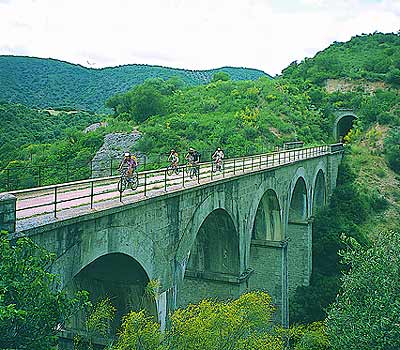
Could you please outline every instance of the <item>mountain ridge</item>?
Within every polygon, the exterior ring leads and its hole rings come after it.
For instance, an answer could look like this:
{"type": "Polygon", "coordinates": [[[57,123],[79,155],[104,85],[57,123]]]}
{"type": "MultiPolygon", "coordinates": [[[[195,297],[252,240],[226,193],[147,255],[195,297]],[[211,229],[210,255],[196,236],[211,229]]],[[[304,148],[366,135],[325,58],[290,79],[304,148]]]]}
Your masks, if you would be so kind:
{"type": "Polygon", "coordinates": [[[206,70],[192,70],[144,64],[131,64],[112,67],[94,68],[84,66],[57,59],[7,55],[0,55],[0,99],[6,102],[21,103],[31,107],[40,108],[66,108],[103,112],[108,112],[103,103],[111,96],[126,91],[150,78],[159,78],[166,79],[179,76],[187,85],[198,85],[210,82],[214,73],[222,71],[228,73],[232,80],[255,80],[261,77],[273,78],[263,71],[254,68],[234,67],[229,66],[206,70]]]}

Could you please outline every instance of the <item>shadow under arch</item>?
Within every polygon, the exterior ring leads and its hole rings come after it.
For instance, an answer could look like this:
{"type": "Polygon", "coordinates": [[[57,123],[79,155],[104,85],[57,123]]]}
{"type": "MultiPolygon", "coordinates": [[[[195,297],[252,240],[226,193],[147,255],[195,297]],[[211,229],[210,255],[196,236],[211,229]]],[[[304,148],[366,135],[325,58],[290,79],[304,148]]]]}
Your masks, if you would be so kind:
{"type": "Polygon", "coordinates": [[[193,303],[205,298],[215,298],[224,299],[237,296],[233,287],[228,285],[233,279],[238,278],[240,269],[239,248],[239,235],[232,218],[226,210],[219,208],[209,213],[202,223],[199,228],[192,246],[188,254],[189,256],[184,272],[183,280],[180,287],[178,301],[178,306],[182,306],[193,303]]]}
{"type": "Polygon", "coordinates": [[[327,198],[326,193],[326,180],[325,175],[322,169],[319,169],[316,176],[313,189],[312,211],[313,216],[321,209],[326,205],[327,198]]]}
{"type": "Polygon", "coordinates": [[[279,241],[283,239],[282,227],[281,222],[281,211],[278,198],[276,193],[273,189],[268,189],[264,194],[261,199],[258,206],[253,226],[252,233],[252,239],[260,240],[264,240],[279,241]]]}
{"type": "Polygon", "coordinates": [[[293,190],[291,194],[288,217],[288,223],[302,223],[306,221],[308,217],[308,204],[307,187],[304,178],[300,176],[297,180],[293,190]]]}
{"type": "MultiPolygon", "coordinates": [[[[84,290],[88,291],[90,300],[94,303],[108,297],[113,305],[116,309],[116,315],[115,320],[112,325],[112,329],[115,333],[121,323],[123,317],[131,311],[136,311],[144,309],[150,314],[157,318],[157,308],[155,300],[145,295],[145,289],[150,280],[148,275],[140,263],[135,259],[130,256],[123,253],[108,253],[97,258],[84,267],[73,277],[72,284],[74,290],[84,290]]],[[[73,328],[84,329],[82,314],[75,317],[73,328]]]]}
{"type": "Polygon", "coordinates": [[[309,213],[308,188],[304,176],[299,176],[294,178],[290,188],[291,192],[286,226],[287,232],[288,246],[287,253],[289,301],[292,298],[297,287],[302,286],[308,286],[312,268],[312,236],[311,225],[309,221],[309,213]]]}
{"type": "Polygon", "coordinates": [[[339,141],[343,141],[344,138],[349,132],[353,127],[353,125],[356,118],[357,120],[357,115],[353,113],[353,112],[349,110],[350,111],[344,111],[336,112],[337,116],[334,123],[333,130],[334,139],[339,142],[339,141]]]}

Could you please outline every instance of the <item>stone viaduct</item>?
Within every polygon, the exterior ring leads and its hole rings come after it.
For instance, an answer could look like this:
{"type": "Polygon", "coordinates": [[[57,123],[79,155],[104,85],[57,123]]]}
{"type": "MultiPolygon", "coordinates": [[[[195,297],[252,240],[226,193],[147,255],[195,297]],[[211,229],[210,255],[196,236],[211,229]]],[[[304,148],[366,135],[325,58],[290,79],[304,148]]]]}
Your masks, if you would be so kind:
{"type": "Polygon", "coordinates": [[[288,164],[267,169],[263,169],[173,192],[169,192],[143,201],[97,211],[20,231],[15,234],[27,235],[57,255],[57,259],[52,269],[61,276],[62,286],[68,290],[84,289],[89,291],[93,299],[109,296],[116,307],[118,319],[130,310],[144,307],[156,316],[164,328],[169,311],[204,298],[234,298],[247,291],[261,289],[269,292],[278,308],[276,320],[285,325],[289,324],[288,306],[296,287],[308,285],[312,269],[312,225],[314,213],[326,204],[336,184],[338,167],[342,157],[342,148],[334,149],[332,145],[328,153],[308,159],[300,159],[288,164]],[[160,286],[157,300],[153,301],[144,298],[144,290],[149,280],[158,280],[160,286]]]}

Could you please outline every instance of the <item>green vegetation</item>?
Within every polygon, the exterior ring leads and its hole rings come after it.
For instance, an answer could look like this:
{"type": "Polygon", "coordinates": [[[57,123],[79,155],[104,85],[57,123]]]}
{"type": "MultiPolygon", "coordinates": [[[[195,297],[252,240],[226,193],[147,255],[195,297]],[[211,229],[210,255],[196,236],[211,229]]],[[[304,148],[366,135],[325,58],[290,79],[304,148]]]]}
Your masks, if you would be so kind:
{"type": "Polygon", "coordinates": [[[158,78],[167,79],[175,76],[180,78],[186,85],[195,85],[209,83],[214,73],[225,72],[230,75],[233,80],[251,80],[268,75],[260,70],[245,68],[225,67],[209,70],[197,71],[146,65],[128,65],[99,69],[92,69],[53,59],[46,59],[16,56],[0,56],[0,100],[23,104],[27,106],[39,108],[49,108],[73,110],[83,110],[101,112],[105,112],[104,103],[110,96],[126,91],[150,78],[158,78]]]}
{"type": "Polygon", "coordinates": [[[335,303],[330,308],[327,323],[327,330],[333,350],[345,349],[350,350],[366,349],[373,350],[383,349],[394,350],[400,348],[400,330],[399,326],[400,302],[400,291],[399,287],[400,279],[400,235],[392,231],[384,232],[367,248],[362,247],[355,239],[346,238],[347,248],[341,254],[345,263],[351,265],[351,270],[342,277],[342,288],[335,303]]]}
{"type": "Polygon", "coordinates": [[[313,58],[307,58],[298,64],[294,62],[283,71],[283,76],[293,79],[309,80],[311,82],[319,84],[323,84],[326,79],[338,78],[353,79],[363,79],[371,81],[382,81],[394,86],[400,87],[400,38],[399,34],[391,34],[375,33],[373,34],[364,35],[353,37],[349,42],[335,42],[326,49],[320,52],[313,58]]]}
{"type": "Polygon", "coordinates": [[[66,292],[59,290],[58,276],[48,272],[48,268],[55,259],[55,255],[48,252],[27,238],[18,239],[15,244],[10,240],[6,233],[2,231],[0,237],[0,349],[27,349],[38,350],[49,349],[57,343],[57,335],[65,325],[67,319],[85,305],[87,297],[86,293],[80,292],[73,297],[67,296],[66,292]]]}
{"type": "Polygon", "coordinates": [[[20,105],[5,103],[0,103],[0,167],[4,167],[11,161],[18,159],[30,159],[30,154],[29,145],[38,143],[43,144],[50,144],[62,138],[66,138],[70,135],[82,130],[90,124],[101,120],[100,116],[95,115],[84,112],[78,112],[74,113],[51,111],[39,111],[20,105]]]}
{"type": "MultiPolygon", "coordinates": [[[[291,322],[309,323],[327,318],[328,334],[321,322],[293,327],[289,332],[282,332],[271,325],[272,309],[267,294],[255,292],[229,302],[204,301],[172,314],[170,330],[161,334],[158,324],[143,312],[133,312],[126,317],[116,346],[117,350],[134,349],[140,341],[150,349],[190,348],[219,349],[274,349],[284,341],[293,349],[336,350],[357,348],[374,349],[398,349],[397,317],[398,293],[399,239],[397,233],[400,226],[400,188],[399,184],[400,124],[399,68],[400,56],[399,34],[376,34],[356,37],[346,43],[335,43],[312,58],[290,66],[275,80],[264,77],[256,81],[236,81],[232,71],[214,72],[203,81],[209,83],[197,86],[178,74],[154,75],[148,80],[142,78],[124,86],[105,81],[116,90],[102,89],[103,85],[94,85],[90,96],[85,95],[87,91],[78,84],[77,91],[83,92],[76,102],[96,106],[107,99],[107,106],[115,113],[107,118],[109,126],[84,135],[81,130],[98,117],[87,113],[54,115],[7,103],[0,104],[1,142],[0,160],[10,167],[19,165],[18,180],[23,186],[36,184],[37,178],[26,172],[30,159],[15,160],[19,154],[33,154],[35,165],[49,163],[74,167],[74,178],[89,177],[89,168],[80,169],[73,164],[86,163],[100,146],[104,134],[113,131],[128,131],[135,127],[144,134],[134,149],[150,155],[166,153],[173,147],[182,154],[190,147],[210,151],[220,145],[229,157],[272,150],[286,141],[302,140],[308,145],[335,142],[331,136],[335,109],[352,108],[359,117],[353,129],[345,138],[347,142],[345,159],[339,171],[338,184],[328,207],[317,213],[313,226],[313,272],[310,286],[299,288],[291,305],[291,322]],[[323,86],[326,80],[332,78],[348,81],[352,88],[329,92],[323,86]],[[349,250],[343,253],[345,264],[341,264],[337,252],[349,243],[349,250]],[[21,130],[13,129],[17,119],[23,121],[21,130]],[[371,82],[377,83],[371,91],[365,87],[371,82]],[[100,100],[92,101],[97,93],[101,94],[100,100]],[[349,238],[343,243],[343,234],[349,238]],[[339,293],[339,299],[331,306],[339,293]]],[[[58,168],[41,174],[43,184],[64,181],[65,173],[58,168]]],[[[129,67],[91,71],[81,67],[68,67],[80,70],[80,76],[114,71],[113,79],[122,81],[118,74],[129,67]]],[[[26,104],[41,103],[46,99],[26,94],[26,104]]],[[[67,100],[52,100],[52,106],[65,106],[67,100]]],[[[51,65],[69,66],[64,63],[50,60],[51,65]]],[[[203,152],[203,160],[208,160],[209,155],[203,152]]],[[[0,296],[5,290],[0,284],[0,296]]],[[[59,87],[49,84],[57,92],[59,87]]],[[[34,59],[20,58],[27,62],[34,59]]]]}
{"type": "Polygon", "coordinates": [[[160,350],[195,350],[199,349],[214,350],[226,349],[239,350],[282,350],[284,342],[288,345],[287,350],[299,350],[312,349],[327,350],[327,338],[322,324],[314,324],[307,327],[301,326],[285,330],[273,324],[272,319],[275,308],[271,302],[271,298],[266,292],[254,291],[243,295],[237,299],[224,302],[209,300],[204,300],[196,304],[191,304],[185,308],[176,310],[171,316],[170,327],[165,332],[161,332],[159,324],[142,310],[138,312],[130,312],[124,319],[118,339],[113,349],[118,350],[143,349],[160,350]]]}

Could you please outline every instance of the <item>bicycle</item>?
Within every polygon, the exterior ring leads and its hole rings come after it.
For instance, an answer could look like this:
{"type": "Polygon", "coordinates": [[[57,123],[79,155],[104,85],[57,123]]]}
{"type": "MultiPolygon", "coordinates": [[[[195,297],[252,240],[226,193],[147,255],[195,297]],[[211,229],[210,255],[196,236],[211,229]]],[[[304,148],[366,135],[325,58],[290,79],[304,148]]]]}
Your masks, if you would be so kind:
{"type": "Polygon", "coordinates": [[[178,165],[174,166],[176,165],[170,164],[167,168],[167,172],[168,176],[170,176],[174,174],[174,172],[177,176],[179,173],[179,169],[178,165]]]}
{"type": "Polygon", "coordinates": [[[197,164],[187,163],[185,171],[186,171],[186,175],[190,177],[191,178],[198,177],[199,171],[199,165],[197,164]]]}
{"type": "Polygon", "coordinates": [[[117,188],[119,192],[123,192],[127,187],[131,189],[132,190],[136,190],[138,186],[139,183],[138,178],[138,174],[135,170],[129,178],[127,175],[128,168],[124,168],[119,171],[121,175],[118,183],[117,188]]]}
{"type": "Polygon", "coordinates": [[[223,169],[223,160],[221,159],[217,159],[212,162],[212,172],[214,173],[218,171],[222,171],[223,169]]]}

